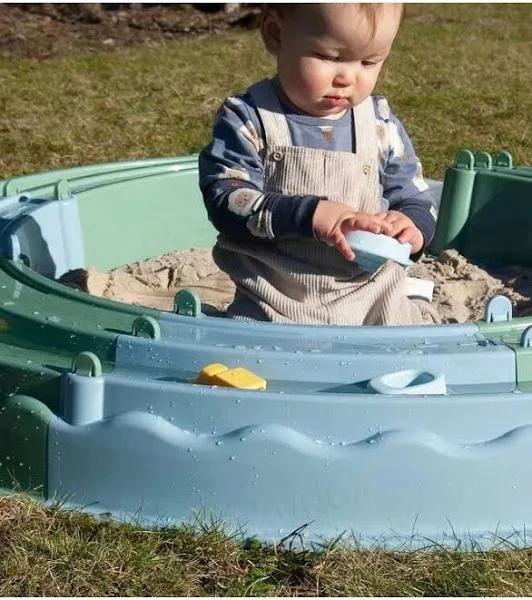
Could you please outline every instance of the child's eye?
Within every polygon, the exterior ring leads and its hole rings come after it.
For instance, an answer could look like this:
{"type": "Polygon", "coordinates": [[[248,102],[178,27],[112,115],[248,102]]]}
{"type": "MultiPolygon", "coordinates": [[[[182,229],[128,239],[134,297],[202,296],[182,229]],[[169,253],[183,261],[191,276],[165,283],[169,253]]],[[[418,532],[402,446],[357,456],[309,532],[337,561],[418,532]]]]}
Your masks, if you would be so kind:
{"type": "Polygon", "coordinates": [[[368,67],[375,66],[377,63],[373,61],[362,61],[362,65],[366,67],[368,67]]]}
{"type": "Polygon", "coordinates": [[[336,56],[328,55],[321,53],[317,52],[313,52],[313,53],[316,57],[321,59],[323,60],[334,61],[338,61],[340,57],[336,56]]]}

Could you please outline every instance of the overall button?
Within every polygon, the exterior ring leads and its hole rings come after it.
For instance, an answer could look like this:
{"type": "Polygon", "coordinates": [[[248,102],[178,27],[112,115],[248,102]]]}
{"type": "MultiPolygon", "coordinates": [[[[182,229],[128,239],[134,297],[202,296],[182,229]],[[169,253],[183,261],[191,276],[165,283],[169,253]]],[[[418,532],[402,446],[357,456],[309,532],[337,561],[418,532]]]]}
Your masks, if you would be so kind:
{"type": "Polygon", "coordinates": [[[362,170],[365,175],[368,175],[371,171],[371,165],[368,163],[364,163],[362,167],[362,170]]]}
{"type": "Polygon", "coordinates": [[[278,151],[274,151],[272,154],[272,159],[277,162],[282,160],[283,156],[283,153],[278,151]]]}

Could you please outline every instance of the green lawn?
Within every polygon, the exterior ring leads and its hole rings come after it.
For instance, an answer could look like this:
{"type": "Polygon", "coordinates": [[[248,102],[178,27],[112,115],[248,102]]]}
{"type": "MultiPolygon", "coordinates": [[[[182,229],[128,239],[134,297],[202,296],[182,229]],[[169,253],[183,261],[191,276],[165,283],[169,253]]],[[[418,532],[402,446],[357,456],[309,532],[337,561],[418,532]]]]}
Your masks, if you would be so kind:
{"type": "MultiPolygon", "coordinates": [[[[440,549],[412,552],[356,551],[339,543],[320,550],[291,551],[288,543],[279,547],[263,546],[257,542],[246,545],[219,526],[198,523],[167,531],[146,531],[134,526],[98,522],[86,516],[46,508],[28,499],[16,496],[0,499],[0,595],[262,595],[532,595],[532,551],[498,551],[469,553],[440,549]]],[[[123,49],[103,54],[71,54],[45,61],[0,59],[0,178],[19,174],[93,162],[184,154],[198,151],[209,139],[213,112],[225,96],[272,72],[272,63],[263,50],[256,31],[235,31],[214,36],[169,43],[162,46],[123,49]]],[[[377,91],[388,96],[394,110],[405,122],[430,177],[441,177],[457,149],[510,150],[517,163],[532,164],[530,119],[532,114],[532,5],[409,5],[408,15],[377,91]]]]}
{"type": "Polygon", "coordinates": [[[109,596],[199,596],[288,595],[325,596],[489,596],[528,596],[532,594],[532,551],[497,551],[468,553],[439,549],[410,552],[391,552],[349,549],[340,543],[314,550],[290,550],[290,542],[276,547],[262,545],[255,541],[241,544],[241,537],[224,530],[218,525],[199,522],[172,530],[154,532],[129,525],[117,525],[110,522],[98,522],[85,515],[64,512],[56,508],[46,510],[39,504],[21,497],[0,498],[0,595],[19,596],[109,596]]]}
{"type": "MultiPolygon", "coordinates": [[[[101,54],[63,56],[45,61],[2,59],[0,65],[0,177],[92,162],[191,153],[199,150],[209,139],[212,116],[219,103],[227,95],[272,72],[273,63],[262,47],[257,31],[236,31],[153,47],[140,47],[101,54]]],[[[490,151],[509,148],[518,163],[530,163],[532,62],[531,5],[411,5],[395,47],[377,90],[388,97],[395,112],[402,117],[430,176],[440,177],[457,149],[465,147],[490,151]]]]}

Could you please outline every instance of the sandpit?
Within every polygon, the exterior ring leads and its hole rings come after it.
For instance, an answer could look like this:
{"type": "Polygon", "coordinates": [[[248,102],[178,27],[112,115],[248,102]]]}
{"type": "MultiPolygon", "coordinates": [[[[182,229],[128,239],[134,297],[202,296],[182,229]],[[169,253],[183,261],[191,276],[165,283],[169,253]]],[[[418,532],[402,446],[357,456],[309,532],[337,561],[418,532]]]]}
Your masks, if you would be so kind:
{"type": "MultiPolygon", "coordinates": [[[[128,303],[166,310],[173,310],[174,295],[179,289],[188,288],[197,291],[208,312],[210,307],[223,311],[231,301],[234,293],[234,285],[226,274],[220,271],[213,261],[210,247],[185,251],[177,251],[138,262],[133,262],[107,272],[102,272],[90,267],[69,272],[61,278],[61,282],[94,295],[128,303]]],[[[433,280],[435,284],[433,304],[440,314],[444,323],[458,323],[476,321],[483,319],[486,300],[497,294],[503,294],[509,297],[514,307],[514,316],[532,315],[532,268],[513,266],[489,268],[473,264],[454,250],[446,250],[438,257],[423,256],[409,271],[410,276],[433,280]]]]}

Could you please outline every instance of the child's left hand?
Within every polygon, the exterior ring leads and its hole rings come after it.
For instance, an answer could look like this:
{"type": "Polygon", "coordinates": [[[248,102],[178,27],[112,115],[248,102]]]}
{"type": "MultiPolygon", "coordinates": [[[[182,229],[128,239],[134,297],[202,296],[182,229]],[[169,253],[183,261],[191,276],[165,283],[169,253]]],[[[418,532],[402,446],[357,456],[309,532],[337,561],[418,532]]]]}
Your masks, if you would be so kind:
{"type": "Polygon", "coordinates": [[[379,218],[391,227],[390,236],[395,238],[402,243],[409,243],[412,247],[412,254],[416,253],[423,247],[424,239],[421,232],[410,218],[398,211],[390,210],[374,215],[379,218]]]}

